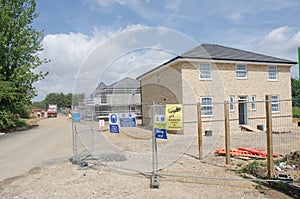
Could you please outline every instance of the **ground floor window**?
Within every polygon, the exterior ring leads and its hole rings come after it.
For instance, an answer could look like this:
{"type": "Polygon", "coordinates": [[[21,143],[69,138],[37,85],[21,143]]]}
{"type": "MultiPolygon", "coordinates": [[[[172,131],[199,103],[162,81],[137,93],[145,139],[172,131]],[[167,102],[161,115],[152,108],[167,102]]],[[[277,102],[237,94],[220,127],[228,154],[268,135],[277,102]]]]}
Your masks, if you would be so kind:
{"type": "Polygon", "coordinates": [[[271,100],[272,112],[279,112],[279,96],[277,95],[272,95],[271,100]]]}
{"type": "Polygon", "coordinates": [[[202,97],[200,98],[201,106],[201,115],[204,116],[212,116],[213,114],[213,98],[211,97],[202,97]]]}
{"type": "Polygon", "coordinates": [[[254,95],[252,96],[251,97],[251,108],[252,110],[256,110],[256,96],[254,95]]]}
{"type": "Polygon", "coordinates": [[[230,111],[234,111],[234,96],[230,96],[229,98],[230,106],[230,111]]]}

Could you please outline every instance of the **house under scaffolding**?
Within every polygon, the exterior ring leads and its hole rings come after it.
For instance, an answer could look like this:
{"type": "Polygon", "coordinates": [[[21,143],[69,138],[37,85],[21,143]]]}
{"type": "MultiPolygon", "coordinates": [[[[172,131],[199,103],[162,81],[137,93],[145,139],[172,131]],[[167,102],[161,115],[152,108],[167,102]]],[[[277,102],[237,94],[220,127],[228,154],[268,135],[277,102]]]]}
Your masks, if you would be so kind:
{"type": "Polygon", "coordinates": [[[95,107],[95,114],[98,119],[104,119],[108,120],[109,113],[121,113],[134,112],[136,115],[136,117],[141,117],[141,106],[140,87],[140,83],[138,80],[130,78],[125,78],[108,86],[101,82],[97,87],[93,95],[92,99],[92,103],[95,107]]]}

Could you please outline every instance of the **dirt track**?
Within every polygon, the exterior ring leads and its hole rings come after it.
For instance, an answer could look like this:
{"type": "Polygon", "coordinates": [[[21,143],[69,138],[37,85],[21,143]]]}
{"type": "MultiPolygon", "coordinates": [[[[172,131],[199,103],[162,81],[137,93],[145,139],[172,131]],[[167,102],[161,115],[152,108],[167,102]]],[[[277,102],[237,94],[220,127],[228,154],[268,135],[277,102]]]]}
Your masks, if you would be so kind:
{"type": "Polygon", "coordinates": [[[36,166],[45,166],[56,162],[67,161],[72,154],[71,120],[63,116],[56,118],[42,119],[44,120],[39,121],[39,127],[25,131],[21,131],[7,134],[0,136],[0,180],[22,174],[27,171],[36,166]]]}
{"type": "Polygon", "coordinates": [[[0,197],[3,198],[173,198],[261,198],[290,198],[283,194],[269,189],[264,189],[263,194],[256,188],[257,184],[249,181],[228,181],[204,180],[194,183],[168,178],[161,178],[160,189],[149,189],[150,181],[146,176],[122,172],[98,165],[93,166],[83,169],[67,161],[72,154],[71,125],[71,121],[64,117],[48,119],[41,120],[38,128],[27,131],[4,135],[0,137],[0,156],[1,160],[0,169],[0,197]]]}

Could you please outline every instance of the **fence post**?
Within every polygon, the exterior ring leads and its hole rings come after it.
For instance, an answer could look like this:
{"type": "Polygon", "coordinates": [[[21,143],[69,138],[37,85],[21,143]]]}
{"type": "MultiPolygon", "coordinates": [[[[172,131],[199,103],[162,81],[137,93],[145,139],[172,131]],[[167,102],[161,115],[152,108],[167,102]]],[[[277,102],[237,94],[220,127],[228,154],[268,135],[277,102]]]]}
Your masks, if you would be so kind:
{"type": "Polygon", "coordinates": [[[154,124],[156,111],[155,110],[155,106],[156,108],[155,102],[153,102],[151,108],[152,106],[152,163],[153,169],[151,178],[150,183],[150,188],[159,188],[159,182],[158,165],[157,146],[157,143],[155,135],[155,131],[154,124]]]}
{"type": "Polygon", "coordinates": [[[268,179],[273,178],[274,174],[274,170],[273,155],[273,147],[272,130],[272,114],[271,99],[271,95],[267,95],[265,96],[266,104],[266,125],[267,143],[267,159],[268,179]]]}
{"type": "Polygon", "coordinates": [[[76,125],[72,117],[72,136],[73,140],[72,138],[73,152],[73,159],[75,158],[77,161],[77,147],[76,132],[76,125]]]}
{"type": "Polygon", "coordinates": [[[227,165],[231,163],[230,156],[230,132],[229,115],[229,105],[228,101],[225,101],[224,104],[224,108],[225,124],[225,141],[226,157],[226,163],[227,165]]]}
{"type": "Polygon", "coordinates": [[[202,159],[202,124],[201,109],[201,105],[199,101],[197,104],[197,114],[198,118],[197,116],[198,122],[198,151],[199,157],[197,158],[202,159]]]}

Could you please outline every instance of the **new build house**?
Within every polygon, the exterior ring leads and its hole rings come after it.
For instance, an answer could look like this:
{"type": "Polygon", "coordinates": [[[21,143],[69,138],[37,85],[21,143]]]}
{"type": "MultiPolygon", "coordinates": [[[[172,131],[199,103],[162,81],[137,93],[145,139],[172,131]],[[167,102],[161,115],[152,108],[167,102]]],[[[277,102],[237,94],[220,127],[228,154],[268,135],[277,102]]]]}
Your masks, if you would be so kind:
{"type": "MultiPolygon", "coordinates": [[[[263,118],[265,115],[265,108],[258,105],[259,101],[265,100],[265,95],[272,95],[272,112],[274,116],[282,116],[277,119],[284,118],[285,122],[288,121],[292,122],[292,104],[291,102],[283,107],[280,106],[280,100],[291,99],[291,82],[290,67],[298,63],[288,60],[264,55],[223,46],[211,44],[202,44],[181,55],[174,58],[152,70],[140,76],[138,79],[141,83],[141,99],[142,103],[147,103],[152,102],[164,104],[180,103],[184,105],[201,103],[201,113],[203,121],[223,119],[224,109],[218,104],[228,100],[230,107],[231,128],[239,129],[243,126],[251,125],[253,129],[258,125],[265,125],[263,118]]],[[[145,125],[150,122],[149,113],[149,106],[142,105],[142,111],[143,121],[145,125]]],[[[184,115],[188,118],[188,113],[184,115]]]]}
{"type": "Polygon", "coordinates": [[[140,96],[140,86],[139,82],[135,79],[129,78],[124,78],[110,85],[106,85],[102,82],[98,85],[95,91],[93,92],[92,96],[91,104],[95,107],[96,117],[100,119],[108,119],[109,113],[115,112],[119,113],[120,112],[135,112],[138,117],[141,113],[140,96]]]}

